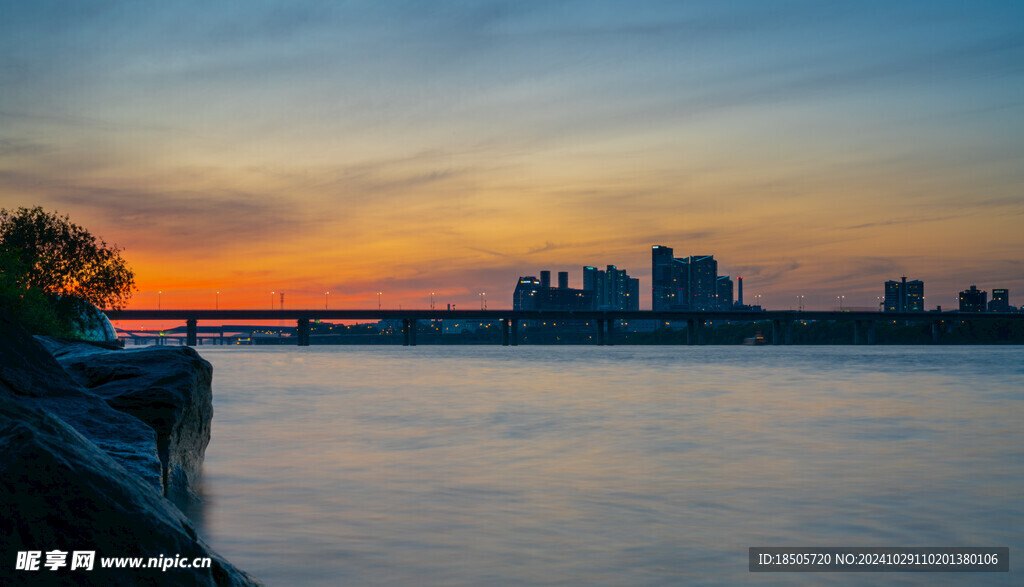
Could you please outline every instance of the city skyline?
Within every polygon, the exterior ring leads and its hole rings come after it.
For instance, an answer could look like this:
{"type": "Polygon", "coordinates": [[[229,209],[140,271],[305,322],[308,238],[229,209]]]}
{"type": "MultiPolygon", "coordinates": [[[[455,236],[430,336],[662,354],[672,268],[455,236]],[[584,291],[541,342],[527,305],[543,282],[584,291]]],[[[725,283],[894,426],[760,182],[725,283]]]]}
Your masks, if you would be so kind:
{"type": "MultiPolygon", "coordinates": [[[[825,310],[844,310],[891,312],[926,312],[940,309],[946,311],[963,310],[964,291],[956,291],[952,303],[927,306],[921,279],[908,281],[903,275],[901,281],[887,280],[879,284],[873,299],[848,298],[841,294],[830,300],[831,306],[825,310]]],[[[604,271],[591,266],[576,266],[582,271],[579,278],[573,278],[570,271],[558,271],[558,283],[551,283],[550,270],[539,270],[540,279],[534,275],[519,276],[509,288],[489,293],[482,291],[477,293],[476,303],[482,311],[490,304],[492,309],[517,309],[517,295],[523,285],[555,292],[563,290],[574,294],[591,293],[605,288],[604,271]],[[593,281],[598,274],[597,282],[588,284],[588,277],[593,281]]],[[[728,276],[715,276],[711,296],[726,295],[726,302],[713,301],[709,304],[689,308],[676,303],[656,304],[657,291],[654,287],[643,304],[645,292],[639,291],[639,310],[682,311],[768,310],[815,310],[807,307],[806,295],[793,295],[788,307],[768,307],[760,293],[742,298],[743,276],[738,276],[735,282],[728,276]]],[[[212,303],[207,302],[163,305],[164,296],[173,292],[149,292],[156,300],[156,305],[128,304],[126,309],[285,309],[286,291],[273,291],[255,295],[263,298],[263,302],[250,305],[231,303],[221,304],[221,291],[214,291],[212,303]]],[[[289,310],[346,309],[367,308],[375,304],[378,309],[402,310],[402,304],[383,304],[384,292],[378,291],[372,305],[369,299],[358,305],[330,305],[330,292],[297,292],[299,296],[287,298],[289,310]]],[[[475,305],[448,302],[438,297],[435,291],[404,307],[409,310],[436,309],[476,309],[475,305]]],[[[986,289],[991,289],[994,301],[998,298],[998,308],[1008,306],[1017,311],[1008,289],[989,284],[980,288],[971,283],[970,290],[987,295],[986,289]]],[[[639,279],[630,277],[627,270],[608,264],[607,271],[621,273],[628,285],[628,296],[636,296],[639,279]]],[[[687,264],[707,260],[716,265],[713,255],[672,259],[672,248],[654,244],[653,250],[668,250],[669,259],[687,264]]],[[[607,309],[630,310],[625,306],[616,308],[600,304],[597,297],[588,297],[578,309],[607,309]]],[[[988,307],[987,301],[981,301],[981,311],[1005,311],[988,307]]],[[[940,299],[948,298],[940,293],[933,297],[940,299]]],[[[652,276],[656,269],[655,265],[650,268],[652,276]]],[[[637,305],[635,299],[630,305],[637,305]]]]}
{"type": "Polygon", "coordinates": [[[972,284],[983,290],[1009,289],[1011,306],[1024,286],[1024,196],[1023,5],[1005,2],[979,7],[943,2],[828,6],[805,2],[729,4],[518,2],[346,5],[257,1],[242,8],[183,3],[154,6],[115,1],[98,6],[36,2],[7,5],[0,32],[0,208],[41,206],[61,213],[123,250],[141,289],[128,307],[269,308],[285,292],[285,307],[477,307],[483,291],[491,308],[511,307],[516,280],[540,267],[577,276],[580,266],[602,267],[610,259],[639,280],[640,309],[651,309],[650,246],[664,243],[681,257],[714,253],[720,274],[744,278],[746,303],[777,309],[846,306],[877,306],[883,283],[907,275],[926,284],[925,308],[956,308],[958,294],[972,284]]]}

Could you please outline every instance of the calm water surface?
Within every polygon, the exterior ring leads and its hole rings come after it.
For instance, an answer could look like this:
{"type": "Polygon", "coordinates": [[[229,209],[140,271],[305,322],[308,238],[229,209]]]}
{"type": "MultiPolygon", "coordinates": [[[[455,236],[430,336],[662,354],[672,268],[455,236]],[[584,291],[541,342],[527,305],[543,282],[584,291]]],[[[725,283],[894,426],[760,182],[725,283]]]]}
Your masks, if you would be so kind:
{"type": "Polygon", "coordinates": [[[1024,543],[1024,349],[1005,347],[943,348],[921,347],[336,347],[199,348],[214,365],[214,423],[204,469],[204,507],[193,514],[214,549],[270,585],[412,585],[563,584],[571,585],[760,584],[1022,584],[1024,543]],[[1011,574],[750,574],[746,567],[749,546],[1010,546],[1011,574]]]}

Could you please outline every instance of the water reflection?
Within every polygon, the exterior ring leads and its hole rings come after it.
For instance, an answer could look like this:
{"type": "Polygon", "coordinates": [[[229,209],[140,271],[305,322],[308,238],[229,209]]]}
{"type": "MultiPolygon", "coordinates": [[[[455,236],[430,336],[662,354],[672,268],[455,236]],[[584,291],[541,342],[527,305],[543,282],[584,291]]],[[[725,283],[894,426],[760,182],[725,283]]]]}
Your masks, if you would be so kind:
{"type": "MultiPolygon", "coordinates": [[[[199,523],[216,550],[271,584],[484,584],[488,583],[631,584],[773,582],[858,583],[864,576],[750,576],[745,565],[748,546],[827,545],[902,546],[945,545],[1020,546],[1022,472],[1021,392],[1016,368],[1024,354],[1016,349],[849,348],[679,348],[312,347],[305,349],[215,349],[202,351],[215,366],[215,421],[205,469],[205,489],[210,501],[199,523]]],[[[897,580],[913,584],[955,581],[946,575],[902,576],[897,580]]],[[[1009,584],[1009,576],[983,578],[1009,584]]]]}

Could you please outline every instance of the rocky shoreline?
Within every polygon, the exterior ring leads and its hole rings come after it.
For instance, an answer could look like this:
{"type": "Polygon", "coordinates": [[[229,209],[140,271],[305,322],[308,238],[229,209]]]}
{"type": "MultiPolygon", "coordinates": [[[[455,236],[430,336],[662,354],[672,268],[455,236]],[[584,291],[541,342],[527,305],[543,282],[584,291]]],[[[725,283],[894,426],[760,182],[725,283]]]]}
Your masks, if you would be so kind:
{"type": "Polygon", "coordinates": [[[190,347],[116,350],[93,344],[32,337],[0,311],[0,517],[5,523],[0,537],[0,584],[72,584],[95,585],[150,583],[192,585],[259,585],[258,581],[217,555],[197,534],[193,523],[175,506],[197,501],[203,455],[209,441],[212,416],[211,366],[190,347]],[[101,568],[100,557],[131,557],[160,558],[211,558],[211,568],[128,569],[101,568]],[[93,570],[44,567],[48,551],[71,551],[95,551],[96,561],[93,570]],[[39,570],[19,570],[16,563],[19,552],[42,551],[39,570]]]}

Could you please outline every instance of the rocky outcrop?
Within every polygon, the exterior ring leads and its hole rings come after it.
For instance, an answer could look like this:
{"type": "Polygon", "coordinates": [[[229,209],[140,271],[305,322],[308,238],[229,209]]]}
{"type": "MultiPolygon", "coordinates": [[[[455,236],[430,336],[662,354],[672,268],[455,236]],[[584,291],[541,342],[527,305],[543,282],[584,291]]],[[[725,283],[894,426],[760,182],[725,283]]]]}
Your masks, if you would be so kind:
{"type": "Polygon", "coordinates": [[[203,456],[210,439],[210,423],[212,419],[212,366],[189,347],[153,347],[136,350],[110,350],[86,343],[69,343],[48,339],[43,341],[54,355],[57,361],[76,382],[103,399],[113,408],[136,417],[150,426],[156,432],[156,446],[162,468],[162,485],[165,495],[177,501],[193,499],[199,482],[203,456]]]}
{"type": "Polygon", "coordinates": [[[113,408],[102,399],[85,391],[64,371],[51,354],[30,335],[18,326],[4,313],[0,311],[0,394],[17,400],[23,405],[42,408],[59,417],[116,460],[129,471],[162,490],[162,466],[158,453],[156,432],[140,420],[113,408]]]}
{"type": "Polygon", "coordinates": [[[14,393],[27,397],[80,396],[81,390],[60,367],[53,356],[42,346],[34,341],[30,335],[14,322],[6,312],[0,312],[0,335],[4,335],[0,341],[0,384],[5,386],[14,393]]]}
{"type": "Polygon", "coordinates": [[[211,415],[210,366],[190,349],[168,349],[171,353],[115,351],[45,339],[46,345],[58,352],[74,376],[68,373],[47,349],[0,311],[0,521],[0,584],[96,584],[246,585],[259,583],[218,556],[197,536],[194,526],[164,495],[166,487],[188,493],[194,487],[209,436],[211,415]],[[96,552],[94,571],[71,571],[69,566],[56,570],[22,571],[14,569],[18,552],[55,550],[96,552]],[[210,568],[137,569],[100,569],[100,557],[156,557],[189,559],[211,557],[210,568]],[[116,364],[121,357],[128,357],[121,369],[116,364]]]}
{"type": "Polygon", "coordinates": [[[191,522],[148,484],[126,470],[66,423],[42,410],[21,405],[17,400],[0,402],[0,507],[4,520],[4,532],[0,534],[0,576],[2,584],[59,584],[102,585],[129,584],[206,585],[254,585],[254,579],[213,553],[197,535],[191,522]],[[101,559],[109,557],[175,558],[188,559],[190,566],[195,559],[211,557],[210,568],[133,569],[102,568],[101,559]],[[18,552],[56,550],[66,553],[66,566],[53,570],[44,567],[45,553],[37,571],[15,569],[18,552]],[[74,550],[95,552],[93,570],[70,569],[74,550]]]}

